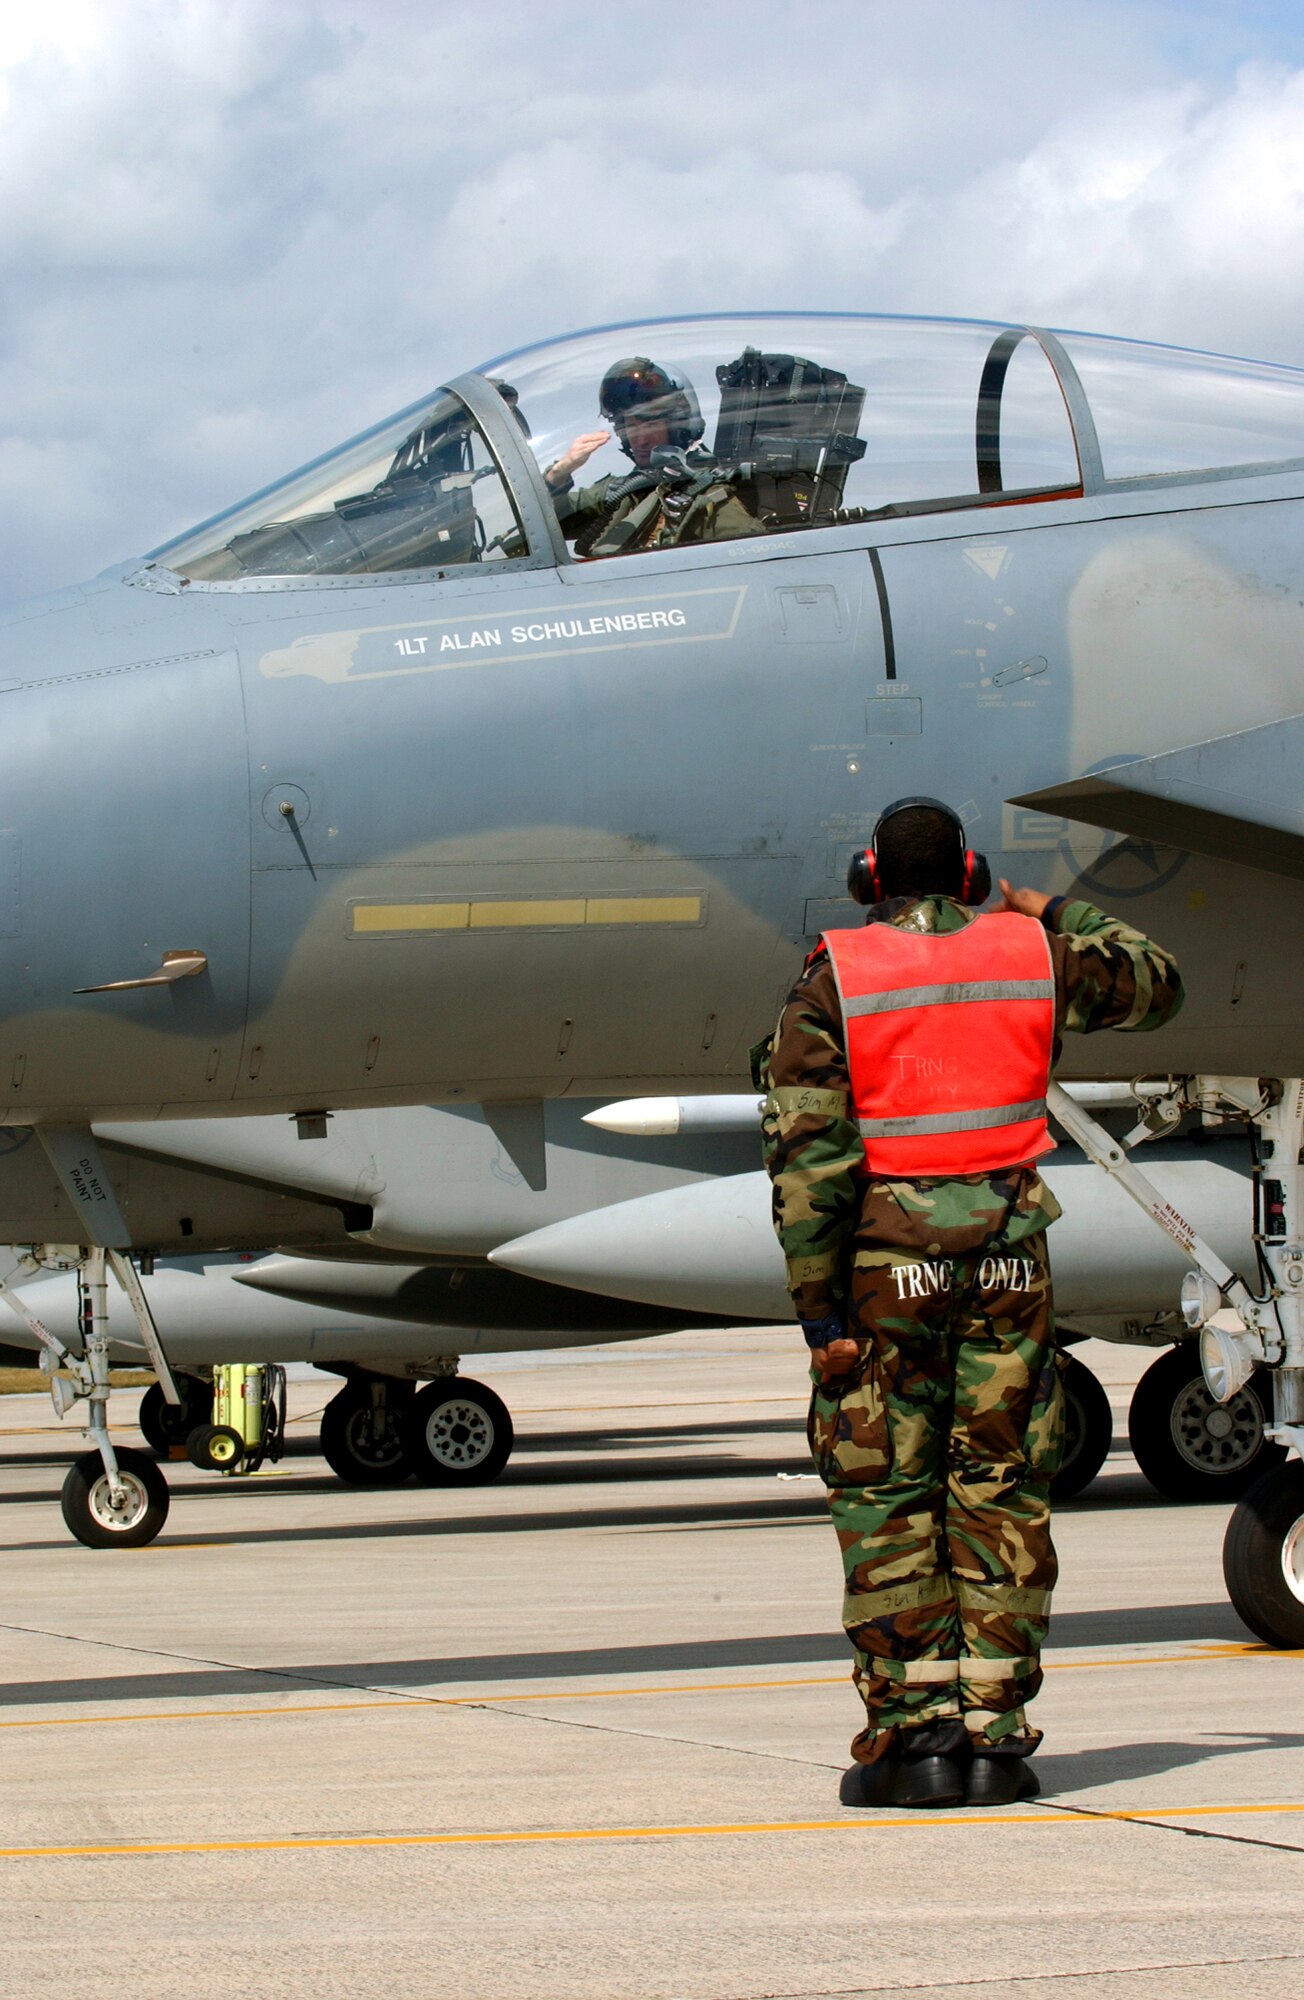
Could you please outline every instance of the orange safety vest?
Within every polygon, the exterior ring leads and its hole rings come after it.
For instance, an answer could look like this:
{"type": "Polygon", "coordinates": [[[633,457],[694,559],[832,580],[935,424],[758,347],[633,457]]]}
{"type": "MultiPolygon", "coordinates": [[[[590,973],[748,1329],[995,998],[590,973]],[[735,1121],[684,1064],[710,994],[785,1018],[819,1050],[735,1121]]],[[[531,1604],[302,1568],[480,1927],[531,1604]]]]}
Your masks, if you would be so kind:
{"type": "Polygon", "coordinates": [[[982,914],[960,931],[921,934],[882,923],[824,933],[841,999],[855,1116],[863,1139],[867,1169],[875,1176],[942,1177],[1002,1170],[1030,1161],[1054,1146],[1045,1118],[1055,1027],[1055,983],[1049,941],[1041,922],[1015,913],[982,914]]]}

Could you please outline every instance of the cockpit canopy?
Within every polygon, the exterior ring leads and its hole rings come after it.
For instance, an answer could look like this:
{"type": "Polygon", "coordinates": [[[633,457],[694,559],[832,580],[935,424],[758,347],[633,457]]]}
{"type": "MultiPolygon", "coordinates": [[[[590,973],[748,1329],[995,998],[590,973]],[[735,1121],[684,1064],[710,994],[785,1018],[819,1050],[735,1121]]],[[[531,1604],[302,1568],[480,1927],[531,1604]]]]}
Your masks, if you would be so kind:
{"type": "Polygon", "coordinates": [[[462,569],[473,565],[550,563],[704,540],[724,540],[926,512],[1073,498],[1122,484],[1244,474],[1304,459],[1304,371],[1104,338],[974,322],[783,314],[671,320],[598,330],[518,351],[486,365],[153,553],[149,559],[197,583],[462,569]]]}

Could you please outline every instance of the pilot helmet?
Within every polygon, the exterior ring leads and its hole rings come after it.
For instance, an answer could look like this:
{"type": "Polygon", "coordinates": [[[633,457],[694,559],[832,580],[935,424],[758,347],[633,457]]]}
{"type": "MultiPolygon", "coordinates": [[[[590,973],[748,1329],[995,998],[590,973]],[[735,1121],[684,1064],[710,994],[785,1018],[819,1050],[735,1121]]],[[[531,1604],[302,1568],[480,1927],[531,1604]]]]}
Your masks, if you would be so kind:
{"type": "Polygon", "coordinates": [[[701,438],[706,427],[691,383],[675,369],[659,365],[645,356],[633,356],[614,363],[602,380],[599,399],[602,415],[611,423],[626,454],[631,456],[625,434],[625,419],[631,408],[648,418],[663,417],[667,423],[669,441],[675,448],[686,449],[701,438]]]}

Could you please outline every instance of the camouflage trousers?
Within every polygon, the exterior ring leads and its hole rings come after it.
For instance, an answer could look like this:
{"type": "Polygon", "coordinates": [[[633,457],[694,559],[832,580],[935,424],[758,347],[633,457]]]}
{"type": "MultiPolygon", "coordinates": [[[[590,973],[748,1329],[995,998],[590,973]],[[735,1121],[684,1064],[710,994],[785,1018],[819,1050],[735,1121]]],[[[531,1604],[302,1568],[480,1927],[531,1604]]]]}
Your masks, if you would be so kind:
{"type": "Polygon", "coordinates": [[[1044,1231],[1020,1242],[1012,1252],[929,1259],[899,1251],[861,1250],[853,1263],[848,1331],[861,1345],[852,1370],[814,1388],[807,1427],[812,1454],[825,1483],[845,1573],[844,1625],[855,1652],[854,1680],[868,1712],[867,1728],[852,1741],[852,1756],[869,1763],[895,1746],[901,1729],[950,1720],[988,1743],[1027,1753],[1041,1738],[1027,1723],[1024,1707],[1042,1684],[1039,1658],[1058,1566],[1050,1535],[1048,1486],[1062,1454],[1064,1417],[1044,1231]]]}

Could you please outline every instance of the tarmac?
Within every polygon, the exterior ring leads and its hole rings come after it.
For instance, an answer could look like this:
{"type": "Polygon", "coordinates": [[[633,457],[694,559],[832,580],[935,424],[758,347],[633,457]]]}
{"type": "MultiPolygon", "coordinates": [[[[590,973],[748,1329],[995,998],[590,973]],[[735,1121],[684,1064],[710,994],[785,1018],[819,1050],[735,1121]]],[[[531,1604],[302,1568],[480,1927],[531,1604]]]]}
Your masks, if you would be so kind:
{"type": "MultiPolygon", "coordinates": [[[[1096,1483],[1058,1516],[1062,1579],[1038,1716],[1044,1800],[1001,1812],[853,1812],[838,1805],[837,1783],[859,1715],[840,1629],[837,1549],[804,1451],[804,1366],[792,1329],[693,1334],[476,1364],[514,1410],[519,1449],[497,1485],[468,1490],[345,1490],[316,1455],[316,1413],[334,1385],[310,1374],[292,1383],[292,1450],[276,1468],[241,1481],[171,1465],[172,1512],[160,1540],[142,1551],[90,1552],[68,1539],[57,1504],[65,1463],[81,1447],[37,1396],[0,1401],[0,1679],[0,1996],[15,2000],[122,1989],[164,2000],[301,2000],[893,2000],[902,1995],[1045,2000],[1295,2000],[1304,1978],[1304,1658],[1263,1649],[1226,1604],[1219,1560],[1227,1506],[1167,1504],[1144,1483],[1125,1447],[1128,1388],[1150,1356],[1119,1348],[1078,1348],[1111,1388],[1116,1446],[1096,1483]]],[[[136,1398],[121,1393],[114,1408],[126,1444],[136,1398]]]]}

